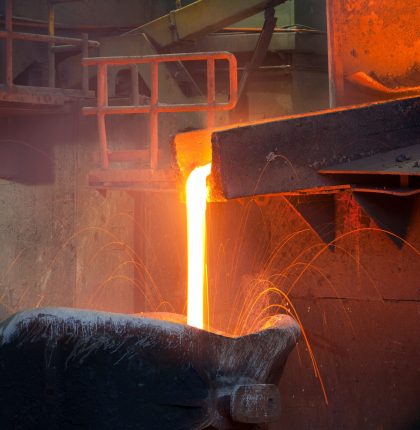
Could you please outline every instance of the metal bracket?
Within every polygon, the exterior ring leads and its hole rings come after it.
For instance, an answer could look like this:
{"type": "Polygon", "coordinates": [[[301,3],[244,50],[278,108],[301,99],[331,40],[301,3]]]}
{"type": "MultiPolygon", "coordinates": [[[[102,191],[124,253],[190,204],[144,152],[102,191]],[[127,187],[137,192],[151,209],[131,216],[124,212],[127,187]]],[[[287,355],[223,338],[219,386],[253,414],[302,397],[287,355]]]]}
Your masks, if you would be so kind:
{"type": "Polygon", "coordinates": [[[379,227],[391,233],[387,235],[395,244],[398,248],[402,248],[404,243],[403,241],[407,236],[410,223],[414,210],[416,202],[416,195],[412,196],[404,197],[386,194],[378,194],[354,192],[354,196],[357,202],[362,208],[376,223],[379,227]]]}
{"type": "Polygon", "coordinates": [[[269,384],[254,384],[252,385],[239,385],[234,388],[230,398],[230,413],[232,418],[235,422],[256,424],[273,422],[279,419],[281,410],[280,405],[280,394],[277,386],[269,384]]]}
{"type": "Polygon", "coordinates": [[[170,23],[169,27],[171,31],[172,37],[172,42],[175,43],[179,41],[179,36],[176,21],[176,10],[175,12],[174,10],[169,12],[169,19],[170,23]]]}
{"type": "Polygon", "coordinates": [[[263,27],[252,57],[250,62],[248,63],[242,76],[239,84],[238,97],[240,99],[252,72],[256,70],[262,63],[267,53],[277,21],[275,14],[275,9],[272,7],[268,7],[270,8],[265,9],[265,19],[263,27]]]}
{"type": "Polygon", "coordinates": [[[321,194],[317,195],[310,195],[288,196],[285,197],[286,201],[300,214],[324,243],[329,244],[335,239],[336,229],[335,196],[334,194],[321,194]]]}

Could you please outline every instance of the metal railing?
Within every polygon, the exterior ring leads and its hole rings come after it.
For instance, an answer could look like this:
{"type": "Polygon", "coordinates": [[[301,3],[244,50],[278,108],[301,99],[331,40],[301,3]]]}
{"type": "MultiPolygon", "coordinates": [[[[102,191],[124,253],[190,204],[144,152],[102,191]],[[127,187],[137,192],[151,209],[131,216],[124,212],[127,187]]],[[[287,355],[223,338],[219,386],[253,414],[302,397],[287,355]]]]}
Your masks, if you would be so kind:
{"type": "Polygon", "coordinates": [[[150,144],[148,154],[149,169],[154,170],[158,167],[159,150],[158,145],[158,117],[160,113],[175,112],[207,112],[207,126],[212,128],[215,124],[215,111],[227,111],[233,109],[237,102],[237,61],[233,54],[226,52],[212,52],[206,53],[153,55],[139,57],[108,57],[83,59],[82,64],[86,66],[97,66],[98,70],[97,101],[97,107],[87,107],[83,108],[84,115],[97,115],[102,167],[108,169],[112,152],[108,151],[105,117],[109,115],[149,114],[150,136],[150,144]],[[207,61],[207,103],[178,104],[165,104],[159,102],[159,64],[170,62],[182,62],[186,61],[207,61]],[[108,87],[108,81],[107,76],[108,68],[113,66],[126,67],[132,70],[132,96],[133,106],[109,106],[108,87]],[[218,59],[227,61],[229,65],[229,102],[216,102],[215,69],[215,63],[218,59]],[[142,64],[150,64],[150,102],[146,105],[139,105],[138,76],[137,67],[142,64]]]}
{"type": "MultiPolygon", "coordinates": [[[[10,90],[16,87],[13,82],[14,77],[13,68],[13,44],[14,40],[20,40],[47,43],[49,47],[48,88],[55,88],[55,53],[61,50],[67,50],[74,47],[80,47],[83,57],[87,57],[89,48],[99,47],[99,42],[88,40],[88,34],[82,34],[82,38],[78,38],[59,36],[55,36],[55,10],[54,8],[56,3],[62,3],[65,1],[51,0],[49,2],[48,34],[43,34],[20,32],[13,31],[13,0],[5,0],[5,10],[4,17],[5,25],[4,30],[0,30],[0,39],[5,39],[5,80],[6,88],[10,90]]],[[[88,75],[83,68],[82,72],[82,86],[84,93],[88,93],[88,75]]]]}

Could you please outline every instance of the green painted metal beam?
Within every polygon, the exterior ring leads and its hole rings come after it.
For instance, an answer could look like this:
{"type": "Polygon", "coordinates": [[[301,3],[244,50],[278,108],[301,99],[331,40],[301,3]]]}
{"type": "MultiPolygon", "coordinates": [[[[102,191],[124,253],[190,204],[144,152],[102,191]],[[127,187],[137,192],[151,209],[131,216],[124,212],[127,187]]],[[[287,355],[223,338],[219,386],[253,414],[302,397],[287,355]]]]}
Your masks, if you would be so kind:
{"type": "Polygon", "coordinates": [[[173,11],[166,15],[139,27],[126,34],[137,34],[144,33],[161,47],[164,48],[185,40],[193,41],[209,33],[215,32],[223,28],[257,13],[269,7],[273,7],[285,2],[286,0],[200,0],[189,5],[173,11]]]}

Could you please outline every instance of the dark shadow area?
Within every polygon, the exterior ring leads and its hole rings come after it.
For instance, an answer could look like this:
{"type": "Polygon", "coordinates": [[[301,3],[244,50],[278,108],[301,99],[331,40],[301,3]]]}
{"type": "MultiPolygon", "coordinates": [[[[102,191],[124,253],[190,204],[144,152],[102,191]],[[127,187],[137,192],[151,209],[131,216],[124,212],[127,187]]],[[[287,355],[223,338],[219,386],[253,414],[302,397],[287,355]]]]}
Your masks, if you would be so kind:
{"type": "Polygon", "coordinates": [[[0,178],[3,179],[24,184],[33,185],[49,184],[54,182],[54,160],[51,146],[45,145],[33,146],[28,142],[12,139],[2,139],[0,146],[0,178]]]}
{"type": "Polygon", "coordinates": [[[78,118],[73,115],[34,116],[21,116],[6,118],[2,121],[2,135],[0,141],[0,178],[6,180],[29,185],[38,185],[53,184],[55,180],[55,170],[62,168],[61,164],[71,162],[60,149],[60,160],[58,160],[55,148],[59,145],[72,145],[77,142],[80,125],[78,118]]]}

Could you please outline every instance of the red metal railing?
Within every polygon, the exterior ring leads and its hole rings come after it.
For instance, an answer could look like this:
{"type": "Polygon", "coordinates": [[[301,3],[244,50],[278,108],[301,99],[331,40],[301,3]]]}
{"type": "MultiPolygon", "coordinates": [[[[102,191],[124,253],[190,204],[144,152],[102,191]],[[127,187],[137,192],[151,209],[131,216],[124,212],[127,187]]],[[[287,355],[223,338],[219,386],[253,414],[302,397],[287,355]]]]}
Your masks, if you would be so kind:
{"type": "MultiPolygon", "coordinates": [[[[5,81],[7,89],[11,89],[15,87],[13,83],[13,40],[19,40],[48,43],[49,45],[49,70],[48,87],[55,88],[55,52],[62,50],[67,50],[72,47],[80,47],[84,57],[88,56],[88,51],[89,47],[99,47],[99,42],[88,40],[87,34],[83,34],[81,38],[55,36],[55,19],[54,4],[65,2],[62,0],[50,0],[49,5],[48,35],[42,34],[19,32],[13,31],[13,0],[5,0],[5,29],[0,32],[0,39],[5,39],[5,81]]],[[[83,90],[88,93],[88,75],[85,73],[82,79],[83,90]]]]}
{"type": "Polygon", "coordinates": [[[97,115],[98,128],[101,151],[102,167],[107,169],[113,154],[108,150],[105,117],[109,115],[150,114],[150,138],[149,157],[150,169],[155,170],[158,166],[158,114],[166,112],[207,112],[207,127],[214,127],[215,111],[225,111],[233,109],[237,102],[237,63],[234,55],[226,52],[205,53],[154,55],[139,57],[108,57],[83,59],[82,64],[86,66],[98,66],[97,107],[85,107],[82,112],[86,115],[97,115]],[[182,61],[207,61],[207,102],[190,104],[165,104],[159,102],[159,84],[158,67],[160,63],[182,61]],[[141,64],[150,64],[151,69],[150,100],[149,105],[139,105],[138,98],[138,79],[137,72],[132,73],[132,93],[133,106],[109,106],[107,72],[109,67],[115,66],[136,68],[141,64]],[[216,60],[226,60],[229,65],[229,102],[216,102],[215,81],[215,64],[216,60]]]}

